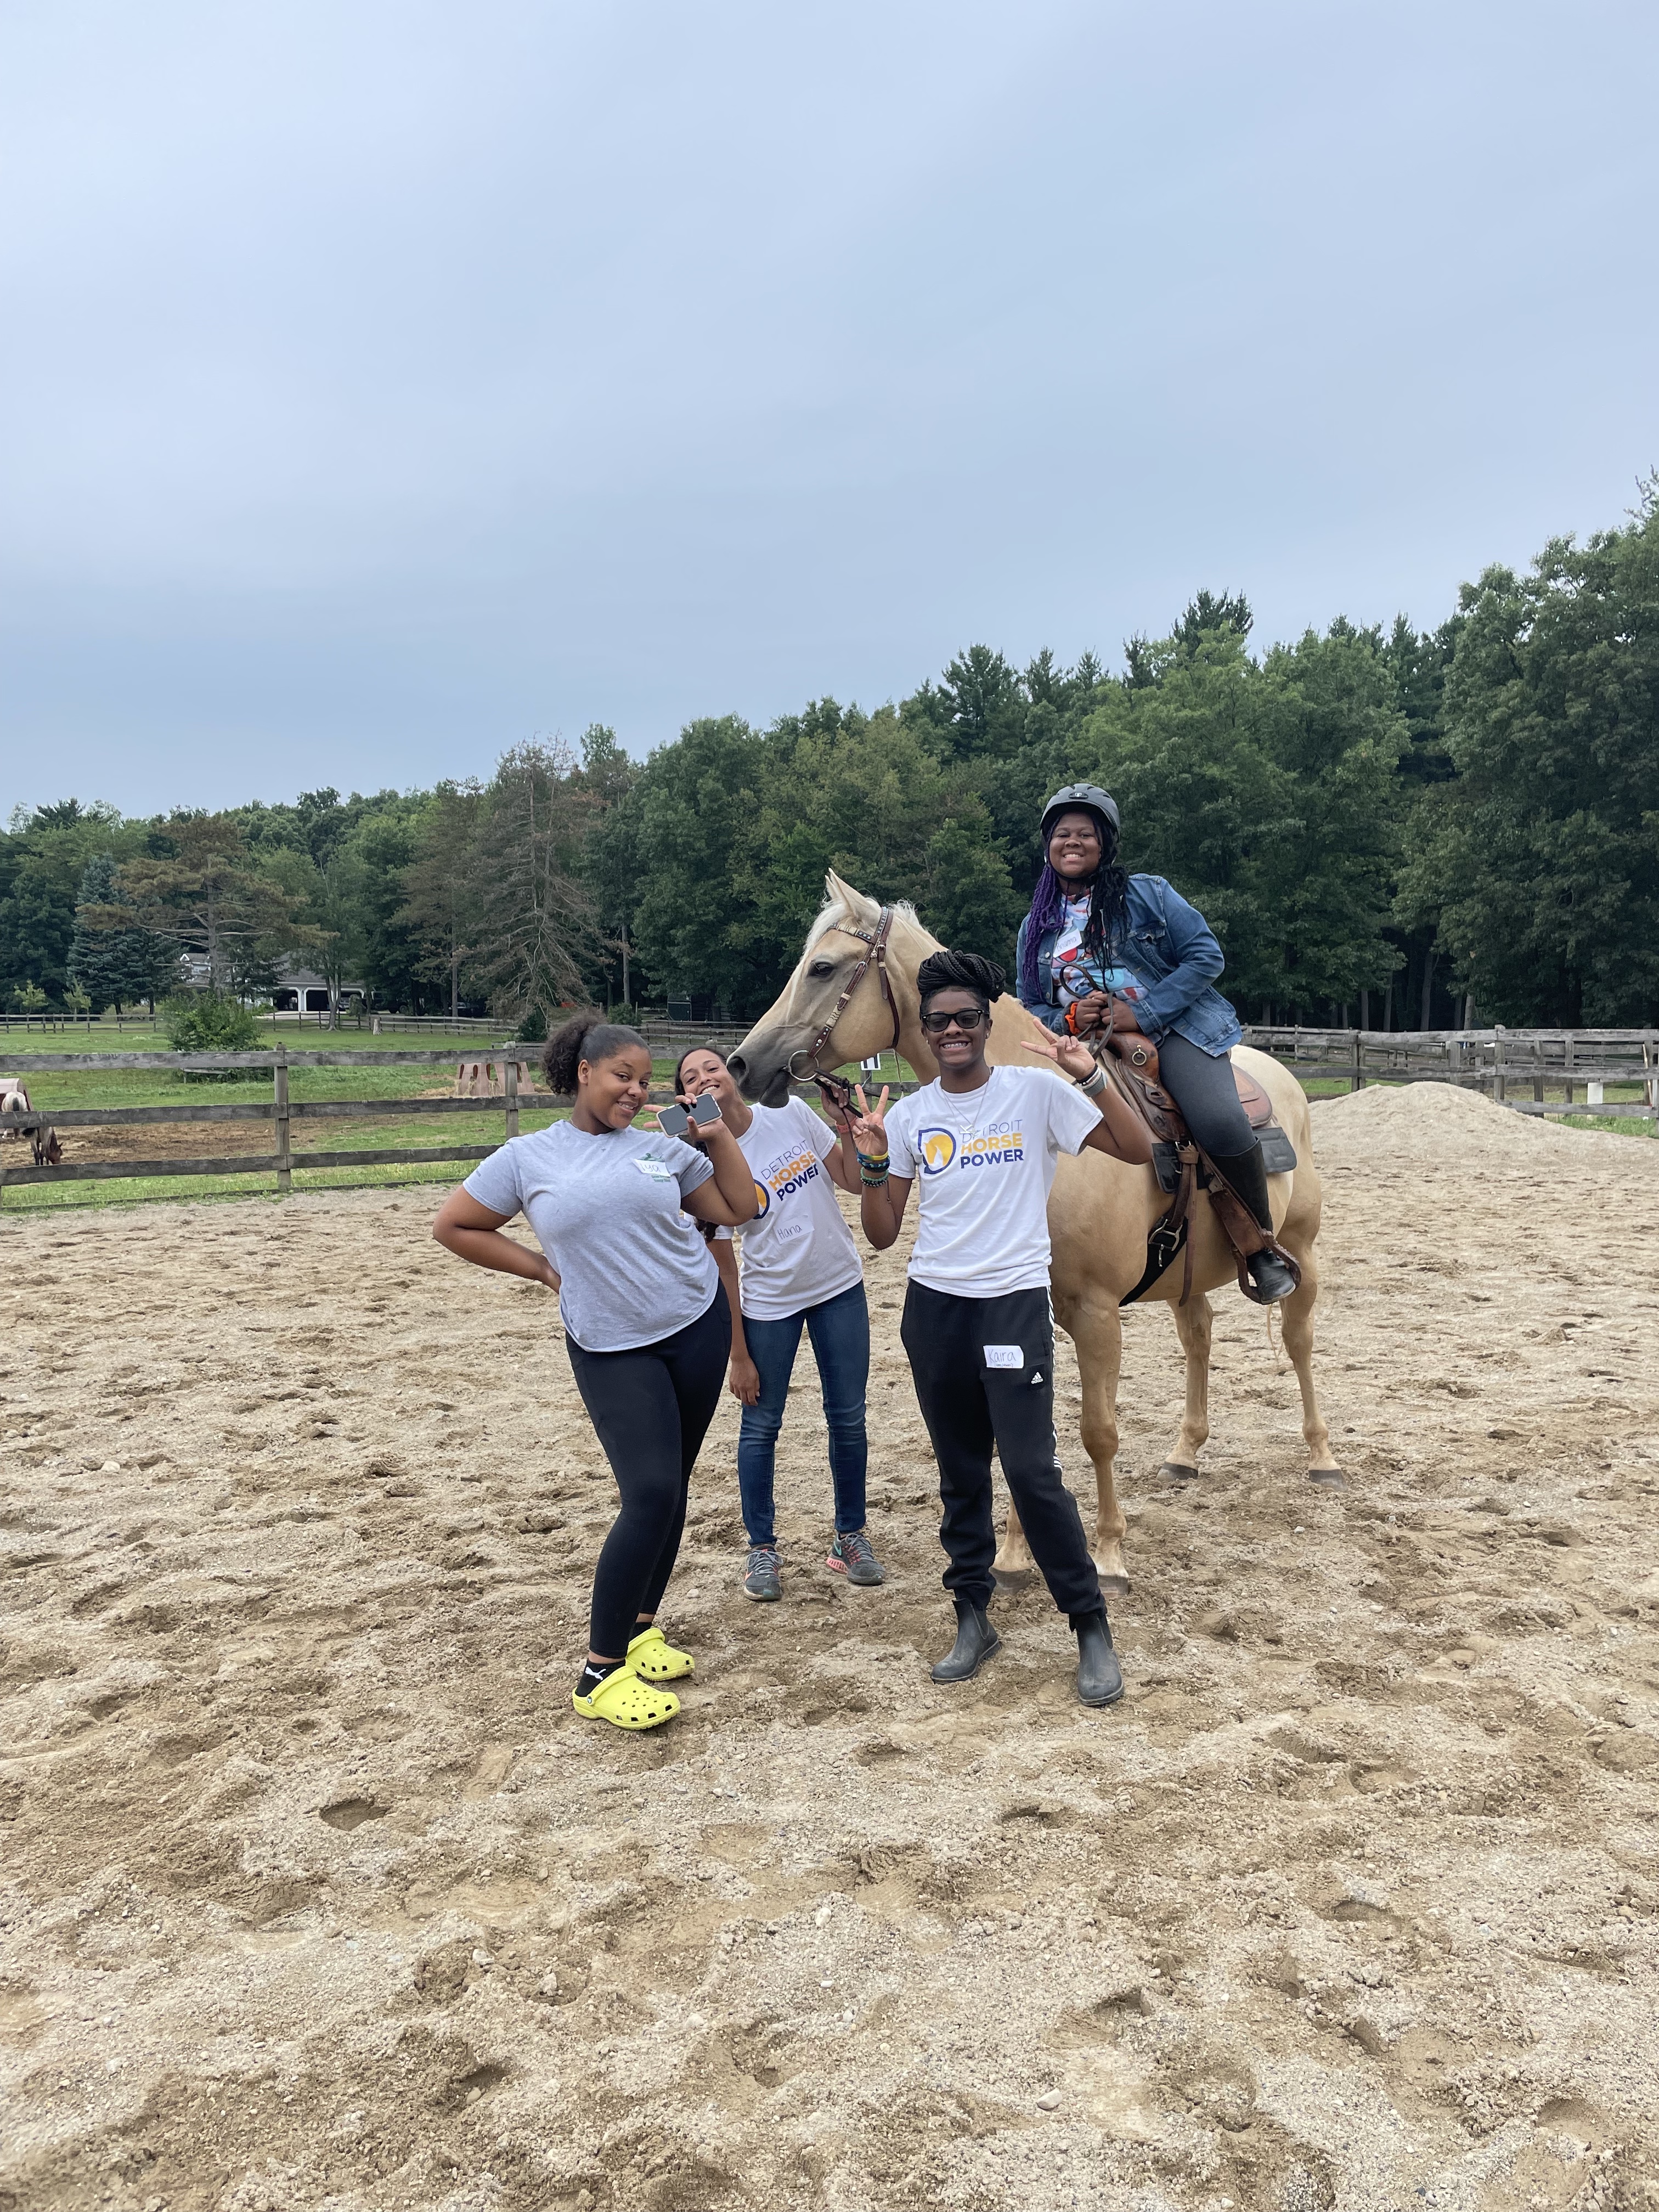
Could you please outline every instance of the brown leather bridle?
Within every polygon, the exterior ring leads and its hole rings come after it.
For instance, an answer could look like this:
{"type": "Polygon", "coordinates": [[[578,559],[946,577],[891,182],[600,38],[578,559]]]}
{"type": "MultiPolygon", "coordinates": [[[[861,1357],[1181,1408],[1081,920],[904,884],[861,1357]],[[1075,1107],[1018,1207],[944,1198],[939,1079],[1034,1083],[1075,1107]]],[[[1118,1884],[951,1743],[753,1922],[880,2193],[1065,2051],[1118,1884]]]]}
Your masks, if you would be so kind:
{"type": "Polygon", "coordinates": [[[871,948],[854,967],[828,1021],[820,1029],[810,1047],[791,1054],[787,1068],[792,1080],[805,1081],[816,1074],[817,1055],[829,1041],[849,1001],[868,972],[872,958],[875,962],[882,995],[891,1014],[893,1027],[891,1048],[897,1050],[902,1023],[887,969],[887,943],[896,909],[890,906],[883,906],[873,933],[837,924],[838,933],[857,938],[871,948]],[[794,1060],[805,1056],[809,1062],[807,1070],[797,1073],[794,1060]]]}

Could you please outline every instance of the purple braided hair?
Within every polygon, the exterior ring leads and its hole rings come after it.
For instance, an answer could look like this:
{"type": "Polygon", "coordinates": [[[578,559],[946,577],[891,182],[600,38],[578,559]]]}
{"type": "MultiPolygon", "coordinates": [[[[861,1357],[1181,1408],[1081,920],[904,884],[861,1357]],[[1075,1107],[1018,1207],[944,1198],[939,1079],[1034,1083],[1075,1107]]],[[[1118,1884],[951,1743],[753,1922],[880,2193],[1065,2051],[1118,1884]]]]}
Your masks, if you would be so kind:
{"type": "Polygon", "coordinates": [[[1045,859],[1035,889],[1025,929],[1020,973],[1020,997],[1029,1002],[1046,997],[1038,957],[1041,939],[1046,932],[1058,928],[1062,917],[1065,896],[1062,881],[1045,859]]]}

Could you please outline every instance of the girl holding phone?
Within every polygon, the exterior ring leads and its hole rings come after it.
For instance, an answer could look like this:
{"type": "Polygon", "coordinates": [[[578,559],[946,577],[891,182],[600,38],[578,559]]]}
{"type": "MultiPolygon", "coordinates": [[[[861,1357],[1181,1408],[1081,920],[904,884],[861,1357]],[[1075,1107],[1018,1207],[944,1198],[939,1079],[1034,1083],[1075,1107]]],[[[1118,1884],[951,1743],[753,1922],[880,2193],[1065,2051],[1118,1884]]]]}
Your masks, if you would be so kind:
{"type": "Polygon", "coordinates": [[[600,1551],[593,1583],[588,1657],[572,1697],[577,1712],[629,1730],[658,1727],[678,1711],[678,1699],[661,1685],[693,1672],[692,1657],[668,1644],[655,1620],[680,1545],[691,1469],[717,1406],[731,1336],[726,1300],[713,1256],[688,1221],[729,1227],[751,1218],[757,1205],[750,1171],[730,1130],[715,1119],[696,1148],[637,1120],[647,1109],[652,1058],[641,1036],[591,1012],[576,1015],[547,1042],[542,1064],[551,1091],[575,1097],[569,1119],[502,1145],[446,1201],[433,1226],[436,1240],[468,1262],[541,1282],[558,1291],[567,1347],[580,1392],[617,1481],[621,1508],[600,1551]],[[542,1247],[535,1253],[500,1233],[522,1211],[542,1247]]]}
{"type": "Polygon", "coordinates": [[[740,1278],[729,1236],[713,1243],[731,1306],[730,1389],[742,1405],[737,1468],[748,1549],[743,1589],[756,1601],[776,1601],[782,1595],[774,1495],[775,1449],[803,1328],[809,1336],[819,1372],[834,1497],[835,1530],[823,1565],[859,1587],[884,1581],[867,1531],[866,1396],[871,1348],[861,1261],[836,1199],[836,1188],[855,1193],[860,1182],[849,1114],[831,1105],[832,1128],[796,1097],[775,1109],[744,1102],[718,1049],[702,1046],[684,1054],[676,1072],[675,1090],[696,1109],[715,1101],[753,1176],[757,1210],[744,1232],[740,1278]]]}

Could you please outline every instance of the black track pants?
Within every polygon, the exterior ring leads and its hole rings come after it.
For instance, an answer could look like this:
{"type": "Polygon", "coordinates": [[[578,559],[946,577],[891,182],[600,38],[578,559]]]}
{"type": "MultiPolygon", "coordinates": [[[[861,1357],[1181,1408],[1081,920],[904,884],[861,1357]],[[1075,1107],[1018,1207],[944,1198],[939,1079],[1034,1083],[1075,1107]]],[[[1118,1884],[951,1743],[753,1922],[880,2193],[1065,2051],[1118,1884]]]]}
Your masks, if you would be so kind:
{"type": "Polygon", "coordinates": [[[994,1526],[991,1461],[994,1446],[1030,1547],[1057,1607],[1067,1614],[1091,1613],[1104,1602],[1076,1502],[1063,1483],[1053,1420],[1053,1322],[1048,1291],[1032,1288],[982,1300],[943,1293],[912,1281],[908,1289],[901,1334],[940,1474],[941,1540],[949,1560],[943,1583],[959,1605],[987,1606],[994,1592],[994,1526]],[[987,1346],[1018,1350],[1020,1366],[988,1364],[987,1346]]]}
{"type": "Polygon", "coordinates": [[[732,1324],[724,1289],[718,1288],[712,1304],[698,1319],[665,1340],[627,1352],[594,1352],[566,1338],[578,1388],[617,1483],[622,1507],[600,1552],[593,1584],[590,1633],[592,1650],[601,1656],[621,1659],[635,1632],[637,1614],[656,1613],[680,1547],[691,1469],[717,1407],[730,1353],[732,1324]]]}

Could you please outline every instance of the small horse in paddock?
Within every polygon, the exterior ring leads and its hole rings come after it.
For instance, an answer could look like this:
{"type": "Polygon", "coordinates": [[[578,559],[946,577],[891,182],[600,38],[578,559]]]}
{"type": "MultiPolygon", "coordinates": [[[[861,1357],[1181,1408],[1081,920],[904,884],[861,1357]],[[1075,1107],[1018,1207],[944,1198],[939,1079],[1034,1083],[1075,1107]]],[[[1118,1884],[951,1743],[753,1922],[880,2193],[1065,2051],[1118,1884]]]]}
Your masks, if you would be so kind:
{"type": "Polygon", "coordinates": [[[0,1076],[0,1140],[20,1141],[27,1138],[31,1146],[33,1165],[58,1165],[63,1158],[63,1147],[54,1127],[21,1126],[19,1118],[33,1112],[27,1090],[19,1079],[0,1076]]]}
{"type": "MultiPolygon", "coordinates": [[[[922,958],[939,947],[908,906],[884,908],[831,873],[826,878],[827,901],[809,933],[802,957],[776,1001],[729,1057],[728,1066],[747,1097],[775,1105],[791,1082],[895,1047],[926,1081],[938,1070],[921,1024],[916,976],[922,958]]],[[[1122,1547],[1126,1522],[1115,1488],[1122,1304],[1147,1268],[1149,1233],[1169,1206],[1154,1171],[1091,1152],[1060,1157],[1048,1204],[1054,1312],[1076,1346],[1083,1387],[1082,1440],[1096,1470],[1098,1504],[1094,1559],[1109,1595],[1129,1588],[1122,1547]]],[[[1301,1287],[1281,1304],[1283,1338],[1300,1385],[1310,1480],[1341,1483],[1314,1385],[1312,1319],[1319,1281],[1314,1251],[1322,1205],[1305,1096],[1291,1074],[1268,1056],[1241,1047],[1235,1058],[1271,1097],[1276,1120],[1296,1151],[1296,1169],[1268,1179],[1276,1237],[1301,1267],[1301,1287]]],[[[1183,1304],[1184,1254],[1143,1295],[1170,1305],[1186,1357],[1186,1405],[1176,1440],[1160,1471],[1172,1477],[1194,1477],[1209,1430],[1207,1400],[1212,1316],[1206,1293],[1237,1281],[1234,1255],[1206,1198],[1195,1203],[1190,1224],[1191,1291],[1183,1304]]],[[[1021,1043],[1041,1030],[1015,998],[1006,994],[994,1006],[987,1058],[994,1065],[1039,1066],[1021,1043]]],[[[995,1566],[1001,1579],[1019,1580],[1034,1570],[1027,1542],[1012,1510],[995,1566]]]]}

